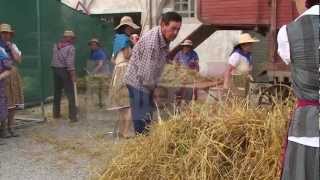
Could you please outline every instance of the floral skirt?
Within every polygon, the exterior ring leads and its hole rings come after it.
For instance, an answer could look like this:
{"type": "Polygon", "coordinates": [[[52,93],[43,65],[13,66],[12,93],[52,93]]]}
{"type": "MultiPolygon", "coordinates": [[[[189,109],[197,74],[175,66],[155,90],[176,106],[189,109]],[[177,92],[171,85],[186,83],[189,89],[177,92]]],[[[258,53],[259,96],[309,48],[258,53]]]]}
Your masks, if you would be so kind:
{"type": "Polygon", "coordinates": [[[108,110],[117,110],[130,107],[129,93],[126,85],[123,80],[127,69],[128,64],[126,63],[122,63],[118,65],[117,64],[114,70],[112,79],[109,91],[109,96],[108,96],[106,104],[107,104],[108,110]]]}
{"type": "Polygon", "coordinates": [[[24,100],[22,84],[21,76],[20,75],[17,68],[15,67],[13,67],[10,72],[10,74],[8,78],[6,78],[5,83],[5,92],[7,97],[8,109],[23,109],[24,107],[24,100]]]}

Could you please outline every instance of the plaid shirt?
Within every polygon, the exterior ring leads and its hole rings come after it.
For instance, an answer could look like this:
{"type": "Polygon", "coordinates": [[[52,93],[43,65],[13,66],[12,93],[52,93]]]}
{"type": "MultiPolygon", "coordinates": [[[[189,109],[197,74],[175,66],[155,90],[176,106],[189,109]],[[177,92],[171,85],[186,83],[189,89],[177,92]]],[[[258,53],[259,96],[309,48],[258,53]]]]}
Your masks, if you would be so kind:
{"type": "Polygon", "coordinates": [[[169,43],[165,41],[161,31],[161,27],[155,27],[144,35],[135,46],[133,49],[132,55],[130,59],[127,71],[124,78],[125,83],[143,91],[148,91],[148,87],[147,89],[146,86],[156,86],[159,81],[165,65],[167,61],[167,57],[169,53],[169,43]]]}
{"type": "Polygon", "coordinates": [[[66,68],[70,71],[75,70],[75,48],[73,45],[69,45],[60,49],[59,50],[56,43],[53,48],[53,57],[51,66],[57,68],[66,68]]]}

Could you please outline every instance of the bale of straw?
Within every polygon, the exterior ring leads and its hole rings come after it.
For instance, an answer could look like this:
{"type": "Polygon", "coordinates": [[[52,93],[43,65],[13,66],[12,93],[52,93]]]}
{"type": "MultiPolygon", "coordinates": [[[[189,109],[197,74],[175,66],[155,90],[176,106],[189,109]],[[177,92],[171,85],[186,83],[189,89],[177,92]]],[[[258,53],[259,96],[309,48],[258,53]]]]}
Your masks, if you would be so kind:
{"type": "Polygon", "coordinates": [[[211,81],[213,81],[217,79],[215,78],[207,78],[200,75],[197,71],[190,69],[187,68],[183,66],[175,65],[166,65],[163,72],[159,83],[170,87],[177,87],[182,86],[188,84],[192,84],[196,82],[211,81]]]}
{"type": "Polygon", "coordinates": [[[169,180],[173,179],[212,180],[246,180],[250,179],[254,180],[258,179],[269,180],[278,178],[279,157],[284,134],[285,134],[287,118],[290,111],[290,107],[276,107],[272,111],[255,107],[250,107],[244,102],[235,100],[234,102],[230,103],[210,105],[204,104],[191,104],[182,114],[172,116],[169,120],[161,124],[154,124],[149,135],[145,137],[143,136],[130,140],[123,145],[119,147],[119,154],[112,162],[102,176],[100,180],[119,179],[138,179],[169,180]]]}

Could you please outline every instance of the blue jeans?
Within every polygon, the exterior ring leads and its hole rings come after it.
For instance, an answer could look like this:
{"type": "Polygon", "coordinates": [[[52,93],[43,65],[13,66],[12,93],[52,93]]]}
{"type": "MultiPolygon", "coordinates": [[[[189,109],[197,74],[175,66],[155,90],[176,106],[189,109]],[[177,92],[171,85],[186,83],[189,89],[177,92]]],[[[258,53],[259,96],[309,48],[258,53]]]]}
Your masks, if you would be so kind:
{"type": "Polygon", "coordinates": [[[145,92],[134,87],[133,86],[127,85],[128,91],[129,91],[130,103],[132,113],[132,117],[135,131],[139,134],[146,132],[147,132],[146,126],[150,124],[152,120],[152,113],[154,109],[153,94],[153,92],[145,92]]]}

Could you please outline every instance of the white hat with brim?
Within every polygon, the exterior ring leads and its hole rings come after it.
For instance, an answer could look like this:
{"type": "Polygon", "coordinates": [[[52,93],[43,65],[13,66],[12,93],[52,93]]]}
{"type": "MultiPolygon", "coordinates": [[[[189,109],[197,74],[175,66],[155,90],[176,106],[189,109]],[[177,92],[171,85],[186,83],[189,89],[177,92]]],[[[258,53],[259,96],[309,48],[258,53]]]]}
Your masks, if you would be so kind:
{"type": "Polygon", "coordinates": [[[14,33],[14,30],[12,30],[11,25],[7,24],[0,24],[0,32],[5,32],[14,33]]]}
{"type": "Polygon", "coordinates": [[[245,34],[241,34],[239,40],[238,44],[254,43],[259,42],[261,41],[258,39],[254,39],[256,38],[251,37],[251,35],[247,33],[243,33],[245,34]]]}
{"type": "Polygon", "coordinates": [[[193,42],[190,40],[185,40],[184,42],[179,45],[183,46],[193,46],[193,42]]]}
{"type": "Polygon", "coordinates": [[[96,38],[92,38],[88,43],[90,46],[91,43],[95,43],[99,45],[100,45],[100,41],[96,38]]]}
{"type": "Polygon", "coordinates": [[[75,37],[75,33],[74,32],[70,30],[66,30],[66,32],[65,30],[63,36],[66,37],[73,37],[74,38],[75,37]]]}
{"type": "Polygon", "coordinates": [[[132,28],[138,30],[136,29],[140,29],[140,27],[136,24],[133,22],[132,18],[128,16],[123,16],[125,17],[122,17],[119,25],[115,28],[113,29],[116,30],[117,30],[121,27],[125,25],[132,27],[132,28]]]}

